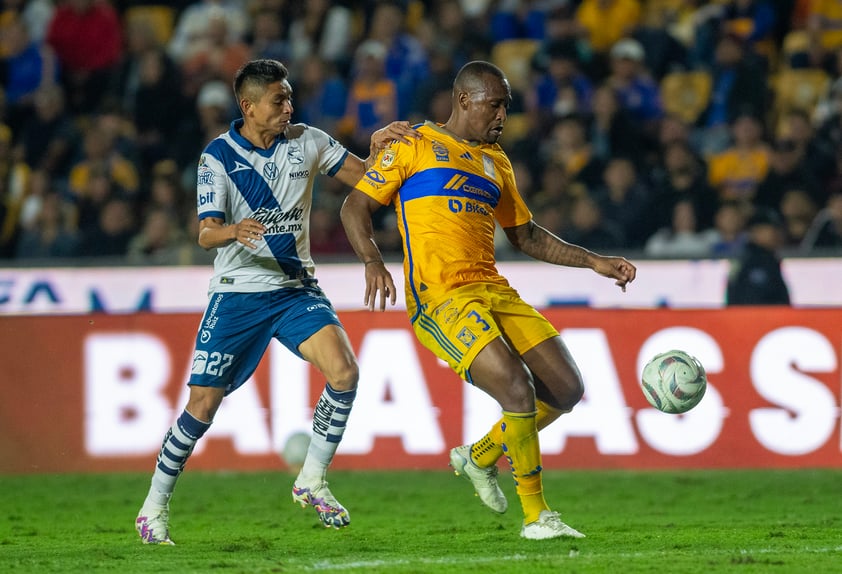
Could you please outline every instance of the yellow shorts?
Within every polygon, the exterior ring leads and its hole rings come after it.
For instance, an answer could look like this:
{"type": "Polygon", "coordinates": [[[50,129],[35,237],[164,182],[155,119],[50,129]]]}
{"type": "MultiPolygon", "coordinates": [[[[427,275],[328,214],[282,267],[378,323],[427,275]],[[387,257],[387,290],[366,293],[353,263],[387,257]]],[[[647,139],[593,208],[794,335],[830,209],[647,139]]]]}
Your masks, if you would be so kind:
{"type": "Polygon", "coordinates": [[[517,291],[508,286],[490,283],[477,283],[454,289],[445,296],[425,302],[419,312],[411,315],[414,331],[420,342],[438,357],[448,363],[463,379],[470,381],[469,370],[474,359],[484,347],[499,336],[503,336],[513,349],[520,355],[544,341],[559,334],[553,325],[534,308],[521,299],[517,291]]]}

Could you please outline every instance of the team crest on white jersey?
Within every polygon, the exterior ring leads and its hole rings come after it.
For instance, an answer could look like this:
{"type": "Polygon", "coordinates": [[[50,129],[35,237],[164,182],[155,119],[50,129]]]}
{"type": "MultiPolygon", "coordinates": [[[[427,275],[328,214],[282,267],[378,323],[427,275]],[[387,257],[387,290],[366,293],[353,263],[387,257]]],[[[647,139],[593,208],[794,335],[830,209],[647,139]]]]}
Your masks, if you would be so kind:
{"type": "Polygon", "coordinates": [[[279,170],[277,166],[274,162],[269,162],[263,166],[263,174],[266,179],[271,181],[277,179],[279,174],[279,170]]]}
{"type": "Polygon", "coordinates": [[[300,147],[296,144],[290,144],[289,148],[287,152],[287,157],[290,163],[297,165],[304,162],[304,156],[302,151],[300,147]]]}

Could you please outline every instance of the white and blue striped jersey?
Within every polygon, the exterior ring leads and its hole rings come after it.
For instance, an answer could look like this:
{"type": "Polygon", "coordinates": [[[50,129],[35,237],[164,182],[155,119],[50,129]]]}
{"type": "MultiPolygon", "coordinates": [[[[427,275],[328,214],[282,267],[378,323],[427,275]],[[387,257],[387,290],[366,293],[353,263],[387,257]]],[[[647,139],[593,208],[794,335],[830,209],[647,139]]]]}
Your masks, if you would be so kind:
{"type": "Polygon", "coordinates": [[[249,249],[237,241],[219,249],[214,261],[214,274],[210,283],[209,292],[256,292],[315,284],[314,265],[310,251],[309,226],[314,180],[318,172],[332,176],[340,169],[348,155],[347,149],[323,131],[303,124],[289,125],[285,135],[280,135],[269,149],[257,148],[239,134],[243,119],[233,121],[230,130],[216,138],[207,145],[199,161],[197,185],[197,206],[199,219],[210,217],[219,218],[230,224],[252,217],[267,228],[256,250],[249,249]]]}

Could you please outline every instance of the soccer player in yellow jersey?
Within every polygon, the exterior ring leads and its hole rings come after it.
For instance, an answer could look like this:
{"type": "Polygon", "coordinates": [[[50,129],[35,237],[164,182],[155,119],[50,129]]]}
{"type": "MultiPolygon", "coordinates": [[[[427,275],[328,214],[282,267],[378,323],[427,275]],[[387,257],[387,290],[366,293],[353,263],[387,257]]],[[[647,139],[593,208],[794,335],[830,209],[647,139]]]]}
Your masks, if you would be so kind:
{"type": "Polygon", "coordinates": [[[451,116],[443,126],[428,122],[417,128],[420,137],[385,148],[345,201],[341,214],[348,237],[365,267],[365,303],[371,311],[396,301],[395,287],[374,239],[371,216],[380,206],[394,203],[404,248],[405,296],[411,322],[418,339],[466,380],[494,397],[503,409],[502,417],[484,437],[475,443],[454,448],[449,457],[455,470],[470,479],[484,503],[499,513],[507,510],[507,502],[496,481],[497,459],[506,454],[525,516],[520,536],[531,539],[585,536],[561,521],[559,515],[549,509],[543,494],[538,431],[574,407],[584,393],[581,375],[557,330],[536,310],[521,299],[496,268],[493,238],[496,219],[516,248],[533,257],[553,264],[588,268],[615,281],[623,290],[635,277],[636,267],[623,258],[602,256],[563,241],[535,223],[517,189],[510,161],[497,142],[503,131],[512,92],[503,71],[488,62],[476,61],[466,64],[456,76],[453,87],[451,116]]]}

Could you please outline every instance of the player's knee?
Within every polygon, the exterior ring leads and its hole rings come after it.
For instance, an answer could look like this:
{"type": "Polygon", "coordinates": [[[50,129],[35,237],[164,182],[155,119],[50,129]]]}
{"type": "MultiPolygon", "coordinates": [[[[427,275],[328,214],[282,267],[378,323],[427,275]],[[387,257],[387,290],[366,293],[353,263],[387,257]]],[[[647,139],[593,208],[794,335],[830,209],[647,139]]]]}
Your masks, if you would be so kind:
{"type": "Polygon", "coordinates": [[[575,377],[569,384],[566,399],[562,408],[566,410],[572,409],[582,398],[584,394],[584,384],[581,377],[575,377]]]}
{"type": "Polygon", "coordinates": [[[347,391],[354,390],[357,386],[359,378],[359,368],[356,362],[352,361],[343,364],[334,369],[328,379],[332,388],[338,391],[347,391]]]}
{"type": "Polygon", "coordinates": [[[556,402],[553,406],[561,410],[566,411],[571,410],[574,406],[580,402],[584,394],[584,384],[581,376],[576,376],[566,381],[562,386],[560,392],[555,395],[556,402]]]}
{"type": "Polygon", "coordinates": [[[502,396],[498,397],[498,401],[503,409],[510,412],[532,412],[535,408],[535,395],[534,388],[531,381],[528,377],[516,377],[510,384],[506,386],[502,396]]]}

